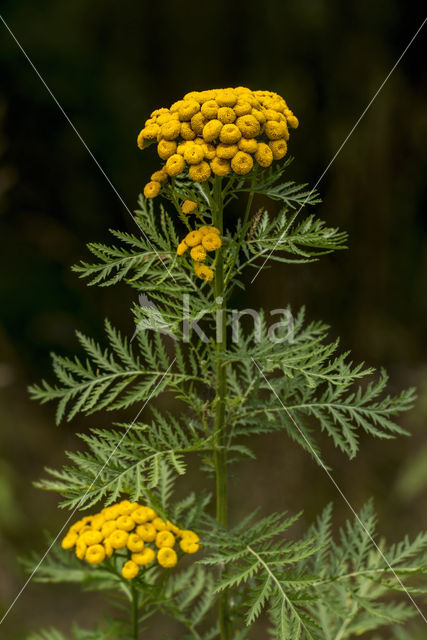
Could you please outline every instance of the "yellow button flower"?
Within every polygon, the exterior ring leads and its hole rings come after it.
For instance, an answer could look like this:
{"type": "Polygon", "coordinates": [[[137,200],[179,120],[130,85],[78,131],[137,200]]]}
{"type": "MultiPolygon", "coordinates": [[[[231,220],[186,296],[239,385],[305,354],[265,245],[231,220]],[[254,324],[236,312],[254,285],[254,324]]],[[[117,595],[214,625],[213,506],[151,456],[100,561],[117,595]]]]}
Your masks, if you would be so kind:
{"type": "Polygon", "coordinates": [[[138,575],[139,571],[139,567],[134,561],[130,560],[123,565],[122,570],[122,576],[126,579],[132,579],[136,577],[138,575]]]}
{"type": "Polygon", "coordinates": [[[240,129],[236,125],[232,124],[225,124],[221,130],[220,135],[220,142],[228,144],[233,144],[238,142],[242,136],[240,129]]]}
{"type": "Polygon", "coordinates": [[[225,159],[231,159],[238,152],[238,148],[236,144],[228,144],[220,143],[217,147],[217,154],[218,158],[225,159]]]}
{"type": "Polygon", "coordinates": [[[183,103],[178,110],[179,117],[181,121],[190,121],[193,115],[195,115],[199,111],[200,107],[199,102],[189,99],[191,100],[184,100],[183,103]]]}
{"type": "Polygon", "coordinates": [[[111,534],[108,539],[111,545],[115,549],[121,549],[126,547],[129,535],[126,531],[118,529],[111,534]]]}
{"type": "Polygon", "coordinates": [[[205,225],[198,229],[198,231],[201,235],[202,238],[208,234],[213,233],[220,235],[220,231],[217,227],[205,225]]]}
{"type": "Polygon", "coordinates": [[[151,175],[151,181],[163,183],[168,177],[168,175],[165,169],[162,169],[155,172],[151,175]]]}
{"type": "Polygon", "coordinates": [[[179,136],[181,129],[181,123],[177,120],[170,120],[162,125],[160,129],[160,139],[170,140],[174,140],[179,136]]]}
{"type": "Polygon", "coordinates": [[[97,544],[102,541],[103,537],[101,533],[102,532],[92,530],[91,531],[87,531],[80,535],[79,540],[79,542],[82,542],[87,545],[93,545],[97,544]]]}
{"type": "Polygon", "coordinates": [[[171,547],[173,547],[175,543],[175,538],[173,534],[169,531],[165,530],[159,532],[156,537],[155,543],[158,548],[171,547]]]}
{"type": "Polygon", "coordinates": [[[177,563],[178,559],[176,552],[172,549],[167,547],[164,547],[158,550],[157,557],[158,563],[165,568],[170,568],[174,567],[177,563]]]}
{"type": "Polygon", "coordinates": [[[254,138],[246,138],[242,137],[238,142],[238,146],[239,150],[244,151],[242,152],[254,154],[257,150],[258,146],[258,141],[254,138]]]}
{"type": "Polygon", "coordinates": [[[139,552],[143,550],[144,546],[144,542],[140,536],[135,533],[131,533],[128,538],[127,545],[128,549],[132,552],[139,552]]]}
{"type": "Polygon", "coordinates": [[[200,545],[185,538],[180,541],[179,545],[181,549],[184,553],[191,554],[195,553],[199,550],[200,546],[200,545]]]}
{"type": "Polygon", "coordinates": [[[190,166],[189,170],[189,174],[190,178],[196,182],[203,182],[209,179],[211,174],[211,170],[210,165],[205,161],[203,161],[198,164],[194,164],[190,166]]]}
{"type": "Polygon", "coordinates": [[[148,199],[154,198],[155,197],[159,194],[161,186],[159,182],[155,181],[151,181],[145,185],[143,190],[144,196],[148,199]]]}
{"type": "Polygon", "coordinates": [[[205,102],[201,105],[201,112],[205,118],[210,119],[216,118],[217,117],[218,109],[219,109],[217,101],[213,99],[205,102]]]}
{"type": "Polygon", "coordinates": [[[137,524],[142,524],[148,521],[153,519],[157,515],[155,511],[151,508],[146,506],[140,506],[134,511],[130,514],[137,524]]]}
{"type": "Polygon", "coordinates": [[[101,532],[104,538],[107,538],[111,533],[117,529],[116,521],[114,520],[107,520],[102,527],[101,532]]]}
{"type": "MultiPolygon", "coordinates": [[[[190,247],[194,247],[199,244],[200,244],[202,239],[202,235],[199,230],[195,230],[197,231],[192,231],[188,233],[184,239],[185,243],[190,247]]],[[[152,521],[154,525],[155,524],[155,520],[158,520],[156,519],[152,521]]]]}
{"type": "Polygon", "coordinates": [[[85,556],[87,545],[83,542],[79,540],[76,544],[75,553],[78,559],[82,560],[85,556]]]}
{"type": "Polygon", "coordinates": [[[160,140],[157,146],[157,151],[159,156],[162,160],[166,160],[175,154],[177,147],[177,143],[174,141],[160,140]]]}
{"type": "Polygon", "coordinates": [[[233,90],[219,90],[216,96],[216,100],[219,106],[232,107],[236,104],[237,100],[237,96],[233,90]]]}
{"type": "Polygon", "coordinates": [[[287,132],[287,127],[285,122],[267,121],[265,124],[265,132],[267,136],[270,140],[275,140],[283,138],[287,132]]]}
{"type": "Polygon", "coordinates": [[[135,522],[133,518],[129,515],[121,515],[116,521],[117,530],[118,529],[125,531],[131,531],[135,526],[135,522]]]}
{"type": "Polygon", "coordinates": [[[204,127],[202,133],[203,138],[205,142],[211,142],[218,138],[219,135],[223,126],[222,122],[217,119],[211,119],[204,127]]]}
{"type": "Polygon", "coordinates": [[[243,99],[239,99],[235,106],[234,107],[234,111],[237,117],[241,116],[246,115],[251,113],[252,109],[252,108],[251,104],[247,101],[243,99]]]}
{"type": "Polygon", "coordinates": [[[100,544],[96,544],[90,546],[86,549],[85,558],[87,562],[94,565],[99,564],[105,559],[105,551],[104,547],[100,544]]]}
{"type": "Polygon", "coordinates": [[[189,215],[193,213],[198,207],[198,203],[194,201],[190,200],[185,200],[182,205],[181,208],[182,213],[189,215]]]}
{"type": "Polygon", "coordinates": [[[120,512],[119,505],[116,504],[105,508],[100,512],[103,514],[105,521],[116,519],[120,514],[120,512]]]}
{"type": "Polygon", "coordinates": [[[185,161],[189,164],[194,165],[198,164],[202,162],[204,158],[204,154],[202,146],[194,143],[185,147],[183,156],[185,161]]]}
{"type": "MultiPolygon", "coordinates": [[[[156,517],[153,521],[152,523],[156,529],[158,531],[162,531],[167,529],[167,525],[165,521],[161,518],[160,517],[156,517]]],[[[188,239],[188,235],[191,235],[189,233],[187,236],[188,239]]],[[[194,233],[196,232],[191,232],[194,233]]]]}
{"type": "Polygon", "coordinates": [[[271,148],[267,144],[263,143],[259,143],[257,150],[255,154],[255,158],[260,166],[266,167],[270,166],[273,160],[273,154],[271,148]]]}
{"type": "Polygon", "coordinates": [[[204,157],[208,160],[212,160],[216,155],[216,150],[214,145],[206,142],[203,142],[202,147],[204,153],[204,157]]]}
{"type": "Polygon", "coordinates": [[[276,140],[269,142],[269,146],[272,151],[273,157],[276,161],[281,159],[286,155],[287,151],[287,145],[286,140],[282,139],[280,140],[276,140]]]}
{"type": "Polygon", "coordinates": [[[212,159],[210,164],[212,172],[216,175],[223,177],[227,175],[231,171],[231,166],[229,161],[222,158],[216,157],[212,159]]]}
{"type": "Polygon", "coordinates": [[[177,255],[180,256],[184,254],[188,249],[189,248],[185,241],[181,241],[183,242],[180,242],[177,248],[177,255]]]}
{"type": "Polygon", "coordinates": [[[157,533],[156,529],[152,523],[147,523],[139,525],[136,529],[136,532],[141,538],[144,542],[150,542],[154,541],[157,533]]]}
{"type": "Polygon", "coordinates": [[[62,548],[66,550],[72,548],[76,543],[78,539],[78,534],[74,532],[71,532],[66,535],[63,539],[61,543],[62,548]]]}
{"type": "Polygon", "coordinates": [[[260,132],[260,123],[254,115],[250,114],[239,117],[236,121],[236,125],[241,132],[243,137],[250,138],[254,138],[258,136],[260,132]]]}
{"type": "Polygon", "coordinates": [[[193,140],[196,136],[196,134],[193,130],[188,122],[182,122],[181,125],[181,136],[184,140],[189,141],[193,140]]]}
{"type": "Polygon", "coordinates": [[[202,134],[203,129],[208,120],[205,118],[201,112],[197,112],[191,119],[191,127],[193,131],[197,134],[202,134]]]}
{"type": "Polygon", "coordinates": [[[169,176],[176,176],[183,172],[185,168],[185,161],[182,156],[178,154],[174,154],[168,158],[165,168],[169,176]]]}
{"type": "Polygon", "coordinates": [[[220,107],[218,110],[217,118],[220,122],[224,124],[228,124],[233,123],[236,119],[236,114],[234,110],[230,107],[220,107]]]}
{"type": "Polygon", "coordinates": [[[195,542],[199,542],[200,540],[199,536],[194,531],[190,530],[181,530],[180,533],[182,539],[186,539],[188,541],[195,542]]]}
{"type": "Polygon", "coordinates": [[[204,248],[208,251],[214,251],[221,247],[222,243],[221,239],[218,234],[214,233],[208,233],[202,237],[202,244],[204,248]]]}
{"type": "Polygon", "coordinates": [[[134,562],[139,565],[147,565],[151,563],[155,558],[155,554],[154,550],[149,547],[145,547],[142,551],[137,553],[133,553],[131,557],[134,562]]]}
{"type": "Polygon", "coordinates": [[[190,252],[191,258],[197,262],[202,262],[206,259],[207,255],[206,250],[203,245],[198,245],[194,247],[193,247],[190,252]]]}
{"type": "Polygon", "coordinates": [[[209,282],[213,280],[214,274],[212,270],[207,266],[202,263],[199,263],[195,262],[194,265],[194,270],[197,276],[201,279],[207,282],[209,282]]]}
{"type": "Polygon", "coordinates": [[[252,156],[242,151],[238,151],[231,161],[231,167],[234,172],[239,175],[244,175],[248,173],[252,170],[253,166],[253,160],[252,156]]]}
{"type": "Polygon", "coordinates": [[[113,555],[114,549],[111,544],[110,540],[107,538],[106,538],[103,543],[106,557],[110,558],[113,555]]]}

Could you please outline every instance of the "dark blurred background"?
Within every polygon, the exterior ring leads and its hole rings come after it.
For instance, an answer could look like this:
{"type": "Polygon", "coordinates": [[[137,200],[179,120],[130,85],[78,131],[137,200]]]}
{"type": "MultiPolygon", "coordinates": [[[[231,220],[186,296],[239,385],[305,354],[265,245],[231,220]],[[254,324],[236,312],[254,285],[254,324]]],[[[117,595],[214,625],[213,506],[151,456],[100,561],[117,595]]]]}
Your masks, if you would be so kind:
{"type": "MultiPolygon", "coordinates": [[[[219,0],[208,5],[200,2],[11,1],[2,1],[2,15],[130,209],[156,163],[154,151],[138,152],[135,137],[152,109],[170,104],[189,90],[238,85],[274,90],[283,95],[300,119],[300,129],[291,135],[290,150],[295,159],[289,170],[290,178],[314,185],[425,17],[415,3],[321,0],[245,2],[219,0]]],[[[27,399],[27,384],[51,375],[49,351],[70,355],[78,352],[74,328],[101,339],[104,315],[127,332],[131,327],[129,304],[137,295],[124,285],[109,289],[90,289],[70,271],[71,265],[87,257],[86,241],[109,241],[109,227],[137,232],[132,220],[4,26],[0,23],[1,76],[0,95],[0,303],[0,533],[1,537],[0,608],[7,607],[26,579],[16,557],[45,547],[42,530],[58,531],[67,515],[57,509],[57,497],[35,489],[31,483],[43,475],[44,466],[59,467],[64,461],[64,449],[80,446],[75,434],[100,420],[78,418],[72,423],[55,428],[53,406],[41,407],[27,399]]],[[[246,290],[252,307],[273,308],[306,303],[309,318],[325,320],[358,360],[389,368],[392,390],[416,384],[420,397],[414,410],[401,421],[413,436],[385,443],[362,437],[360,454],[351,464],[325,440],[328,461],[337,482],[357,510],[373,494],[379,516],[379,531],[393,541],[426,527],[427,443],[425,432],[427,401],[426,323],[427,81],[425,26],[318,187],[324,202],[316,209],[329,225],[342,227],[350,233],[350,250],[304,266],[274,266],[246,290]]],[[[265,437],[257,446],[260,462],[255,476],[253,463],[242,464],[240,480],[232,482],[233,519],[260,503],[264,513],[285,507],[294,512],[303,506],[307,524],[333,499],[338,525],[350,514],[323,472],[283,435],[265,437]]],[[[69,587],[51,587],[30,583],[0,631],[1,638],[23,639],[28,631],[53,624],[67,631],[75,618],[84,625],[99,617],[100,605],[95,596],[69,587]]]]}

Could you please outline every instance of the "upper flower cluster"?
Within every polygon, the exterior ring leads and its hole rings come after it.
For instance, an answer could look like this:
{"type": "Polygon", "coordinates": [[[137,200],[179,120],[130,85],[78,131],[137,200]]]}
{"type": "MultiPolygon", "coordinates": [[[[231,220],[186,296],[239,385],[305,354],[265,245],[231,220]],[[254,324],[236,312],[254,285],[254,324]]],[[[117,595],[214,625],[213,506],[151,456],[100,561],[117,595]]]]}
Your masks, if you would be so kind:
{"type": "Polygon", "coordinates": [[[199,538],[196,533],[190,530],[182,530],[171,522],[162,520],[152,508],[125,500],[119,503],[102,509],[100,513],[84,517],[72,525],[62,541],[62,548],[67,549],[74,548],[78,558],[94,565],[101,563],[106,558],[111,557],[116,551],[123,561],[121,571],[124,578],[133,579],[138,575],[140,567],[150,564],[156,558],[161,567],[170,568],[175,566],[178,560],[178,555],[174,548],[176,542],[179,538],[179,548],[182,552],[192,554],[199,550],[199,538]]]}
{"type": "Polygon", "coordinates": [[[184,97],[167,108],[158,109],[153,112],[138,136],[138,146],[142,149],[157,141],[157,154],[165,163],[161,170],[155,172],[144,189],[144,194],[148,199],[158,195],[163,182],[186,171],[191,179],[202,183],[212,175],[225,176],[231,172],[244,176],[251,171],[255,162],[262,167],[269,167],[273,161],[283,158],[287,151],[288,127],[296,128],[299,121],[288,107],[285,100],[276,93],[268,91],[253,91],[244,87],[188,92],[184,97]]]}

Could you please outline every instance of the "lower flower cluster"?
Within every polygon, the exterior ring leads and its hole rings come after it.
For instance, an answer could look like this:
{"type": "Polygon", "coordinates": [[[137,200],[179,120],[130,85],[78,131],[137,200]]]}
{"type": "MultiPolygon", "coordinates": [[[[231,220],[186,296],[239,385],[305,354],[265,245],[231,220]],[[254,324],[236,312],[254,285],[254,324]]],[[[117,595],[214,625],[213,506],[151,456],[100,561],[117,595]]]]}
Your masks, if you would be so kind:
{"type": "MultiPolygon", "coordinates": [[[[194,270],[197,276],[205,281],[209,281],[213,280],[214,274],[213,270],[203,263],[207,257],[207,252],[215,251],[221,247],[222,243],[219,229],[213,226],[204,225],[193,231],[190,231],[177,247],[177,255],[180,256],[190,249],[190,255],[194,262],[194,270]]],[[[187,200],[184,204],[192,202],[187,200]]]]}
{"type": "Polygon", "coordinates": [[[98,565],[115,553],[125,560],[121,570],[122,576],[127,579],[134,579],[138,574],[141,567],[151,564],[157,558],[158,564],[165,568],[172,568],[178,563],[178,553],[193,554],[199,550],[199,536],[191,530],[183,530],[169,521],[163,521],[151,507],[124,500],[119,503],[104,508],[97,514],[86,516],[71,526],[62,541],[62,549],[75,549],[76,556],[92,565],[98,565]]]}

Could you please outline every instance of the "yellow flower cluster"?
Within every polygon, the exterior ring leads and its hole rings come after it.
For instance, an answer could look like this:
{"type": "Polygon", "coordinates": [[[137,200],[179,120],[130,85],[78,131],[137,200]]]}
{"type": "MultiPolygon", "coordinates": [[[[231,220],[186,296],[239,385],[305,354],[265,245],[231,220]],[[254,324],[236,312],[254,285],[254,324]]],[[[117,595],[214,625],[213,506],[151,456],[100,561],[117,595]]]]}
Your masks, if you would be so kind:
{"type": "Polygon", "coordinates": [[[117,552],[126,560],[122,568],[122,576],[127,579],[133,579],[138,575],[140,568],[153,562],[157,556],[157,562],[164,568],[173,568],[178,563],[178,554],[174,547],[178,547],[183,553],[190,554],[197,552],[199,548],[199,536],[191,530],[183,530],[170,522],[160,518],[152,508],[126,500],[107,507],[97,514],[86,516],[71,526],[62,541],[62,549],[75,549],[76,556],[81,560],[86,560],[89,564],[97,565],[117,552]]]}
{"type": "Polygon", "coordinates": [[[276,93],[268,91],[253,91],[244,87],[189,92],[168,108],[154,110],[138,136],[137,143],[141,150],[156,142],[158,155],[165,163],[162,169],[154,173],[144,189],[144,194],[148,199],[159,195],[162,183],[170,177],[177,176],[187,170],[190,178],[196,182],[204,182],[213,175],[225,176],[232,172],[243,176],[251,171],[255,162],[263,168],[286,156],[289,135],[288,127],[297,128],[298,120],[288,107],[286,101],[276,93]]]}
{"type": "Polygon", "coordinates": [[[203,263],[207,257],[207,252],[215,251],[221,247],[222,243],[219,229],[213,226],[207,226],[205,225],[194,231],[190,231],[177,247],[177,255],[180,256],[190,249],[190,255],[194,262],[194,271],[198,277],[206,281],[212,281],[214,276],[213,270],[203,263]]]}

